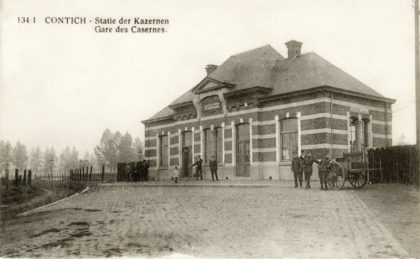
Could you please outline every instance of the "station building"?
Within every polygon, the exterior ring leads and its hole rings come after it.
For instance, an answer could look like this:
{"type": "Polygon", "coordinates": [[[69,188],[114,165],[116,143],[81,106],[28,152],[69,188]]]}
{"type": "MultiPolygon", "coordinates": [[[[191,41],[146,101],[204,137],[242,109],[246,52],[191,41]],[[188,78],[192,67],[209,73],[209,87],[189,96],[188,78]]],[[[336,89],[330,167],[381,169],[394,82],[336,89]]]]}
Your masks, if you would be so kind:
{"type": "Polygon", "coordinates": [[[200,82],[149,119],[143,121],[145,128],[145,158],[150,164],[150,176],[156,179],[168,179],[172,170],[176,165],[181,169],[181,177],[192,176],[191,166],[199,154],[204,161],[204,169],[209,177],[208,163],[213,155],[217,160],[219,167],[219,176],[243,179],[270,179],[289,180],[294,178],[291,172],[291,159],[302,150],[309,150],[315,158],[321,158],[328,153],[334,158],[343,156],[343,152],[373,147],[383,147],[391,145],[392,116],[391,107],[395,100],[387,98],[382,95],[313,52],[301,54],[302,43],[294,40],[286,42],[288,56],[284,57],[269,45],[231,56],[219,66],[207,65],[206,70],[207,74],[200,82]]]}

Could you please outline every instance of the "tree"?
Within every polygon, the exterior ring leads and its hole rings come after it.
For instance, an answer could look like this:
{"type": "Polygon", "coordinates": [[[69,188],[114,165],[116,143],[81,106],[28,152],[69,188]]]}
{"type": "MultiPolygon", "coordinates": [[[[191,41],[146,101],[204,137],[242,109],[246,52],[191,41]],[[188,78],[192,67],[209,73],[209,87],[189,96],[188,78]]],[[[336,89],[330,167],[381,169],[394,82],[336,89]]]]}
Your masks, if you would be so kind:
{"type": "Polygon", "coordinates": [[[69,162],[69,167],[73,169],[74,168],[78,168],[80,166],[79,163],[79,154],[76,148],[73,146],[70,157],[69,162]]]}
{"type": "Polygon", "coordinates": [[[111,170],[111,171],[115,171],[118,159],[118,146],[117,139],[120,138],[120,134],[116,136],[108,129],[106,129],[103,133],[100,142],[100,144],[95,147],[95,154],[97,157],[98,161],[99,161],[107,165],[111,170]]]}
{"type": "Polygon", "coordinates": [[[55,149],[52,147],[50,148],[46,148],[44,152],[44,174],[52,174],[55,170],[56,164],[58,159],[56,155],[55,149]]]}
{"type": "Polygon", "coordinates": [[[69,172],[70,170],[75,169],[79,167],[79,159],[78,152],[74,146],[71,150],[69,146],[65,146],[67,147],[64,149],[60,155],[59,162],[59,171],[63,173],[69,172]]]}
{"type": "Polygon", "coordinates": [[[58,167],[60,172],[64,173],[71,169],[69,165],[71,153],[69,146],[66,146],[66,147],[61,153],[59,157],[59,165],[58,167]]]}
{"type": "Polygon", "coordinates": [[[8,168],[10,169],[13,162],[12,147],[10,143],[11,142],[1,140],[0,143],[0,168],[4,168],[4,169],[8,168]]]}
{"type": "Polygon", "coordinates": [[[135,160],[142,160],[144,157],[144,147],[142,142],[139,137],[136,137],[133,143],[133,149],[136,154],[135,160]]]}
{"type": "Polygon", "coordinates": [[[131,135],[127,132],[126,134],[122,136],[118,145],[118,161],[121,162],[129,162],[136,161],[136,154],[134,149],[133,148],[133,144],[131,135]]]}
{"type": "Polygon", "coordinates": [[[33,148],[32,147],[30,158],[30,167],[33,173],[37,173],[41,172],[42,168],[42,154],[41,150],[38,145],[37,147],[33,148]]]}
{"type": "Polygon", "coordinates": [[[25,145],[23,144],[19,141],[18,140],[13,150],[13,162],[18,169],[25,169],[27,165],[28,160],[27,151],[25,145]]]}

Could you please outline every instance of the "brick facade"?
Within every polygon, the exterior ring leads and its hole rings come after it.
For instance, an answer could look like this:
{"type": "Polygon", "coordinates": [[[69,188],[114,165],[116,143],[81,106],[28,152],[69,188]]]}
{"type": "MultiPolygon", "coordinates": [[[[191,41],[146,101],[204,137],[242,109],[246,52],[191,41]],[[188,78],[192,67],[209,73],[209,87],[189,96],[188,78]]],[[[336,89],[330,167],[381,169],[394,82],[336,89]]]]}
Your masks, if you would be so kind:
{"type": "MultiPolygon", "coordinates": [[[[290,167],[291,157],[302,150],[309,150],[314,157],[319,159],[329,153],[334,159],[354,149],[391,146],[392,118],[391,105],[394,100],[383,97],[368,89],[359,82],[347,81],[348,85],[355,85],[364,91],[348,91],[341,88],[328,87],[321,85],[299,91],[270,94],[284,85],[244,87],[235,91],[235,84],[222,83],[207,76],[193,89],[153,118],[143,122],[145,126],[145,157],[149,162],[151,176],[156,179],[165,179],[170,177],[170,171],[176,166],[186,171],[199,156],[206,157],[217,156],[220,177],[259,179],[271,179],[289,180],[293,178],[290,167]],[[161,164],[160,143],[160,136],[168,136],[168,163],[161,164]],[[187,141],[184,136],[190,136],[187,141]]],[[[239,84],[249,84],[254,78],[241,81],[236,73],[246,65],[236,65],[241,62],[237,61],[231,63],[227,62],[214,72],[224,78],[231,76],[229,66],[238,66],[233,68],[235,80],[239,80],[239,84]]],[[[276,59],[293,68],[292,62],[307,62],[299,57],[289,61],[274,53],[276,59]]],[[[265,47],[263,55],[258,48],[255,52],[267,59],[266,52],[273,52],[265,47]]],[[[204,170],[208,170],[208,161],[204,162],[204,170]]],[[[351,80],[344,75],[338,74],[345,80],[351,80]]],[[[303,67],[302,76],[308,76],[303,67]]],[[[272,73],[283,73],[281,69],[272,73]]],[[[259,80],[254,84],[258,84],[265,81],[259,80]]],[[[259,71],[257,77],[264,73],[259,71]]],[[[238,59],[239,55],[230,59],[238,59]]],[[[255,62],[250,65],[254,69],[255,62]]],[[[282,80],[281,84],[289,82],[282,80]]],[[[319,57],[310,57],[317,60],[319,57]]],[[[320,59],[319,64],[324,65],[320,59]]],[[[249,76],[247,72],[243,77],[249,76]]]]}

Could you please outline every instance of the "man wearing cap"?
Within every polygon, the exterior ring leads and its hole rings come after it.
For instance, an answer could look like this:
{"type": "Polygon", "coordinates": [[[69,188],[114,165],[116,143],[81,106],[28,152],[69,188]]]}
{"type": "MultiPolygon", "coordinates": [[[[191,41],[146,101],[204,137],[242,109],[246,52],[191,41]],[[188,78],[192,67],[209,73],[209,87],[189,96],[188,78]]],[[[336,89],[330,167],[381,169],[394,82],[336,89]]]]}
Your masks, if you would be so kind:
{"type": "Polygon", "coordinates": [[[330,168],[331,164],[331,163],[329,155],[328,153],[323,159],[322,157],[320,164],[319,162],[318,170],[321,188],[319,189],[324,190],[328,190],[327,184],[328,174],[329,173],[328,169],[330,168]]]}
{"type": "Polygon", "coordinates": [[[311,188],[310,183],[310,178],[312,174],[313,170],[313,166],[312,168],[313,163],[321,164],[318,161],[312,157],[311,152],[307,150],[305,153],[303,164],[305,180],[306,184],[305,189],[307,189],[311,188]]]}
{"type": "Polygon", "coordinates": [[[191,166],[196,166],[196,178],[194,179],[198,180],[199,175],[200,177],[200,179],[203,180],[202,166],[203,160],[202,160],[200,155],[198,155],[198,160],[191,166]]]}
{"type": "Polygon", "coordinates": [[[303,166],[304,154],[302,153],[301,157],[298,157],[297,155],[297,151],[293,151],[293,156],[291,168],[294,175],[295,188],[298,188],[298,179],[300,188],[302,188],[302,182],[303,166]]]}

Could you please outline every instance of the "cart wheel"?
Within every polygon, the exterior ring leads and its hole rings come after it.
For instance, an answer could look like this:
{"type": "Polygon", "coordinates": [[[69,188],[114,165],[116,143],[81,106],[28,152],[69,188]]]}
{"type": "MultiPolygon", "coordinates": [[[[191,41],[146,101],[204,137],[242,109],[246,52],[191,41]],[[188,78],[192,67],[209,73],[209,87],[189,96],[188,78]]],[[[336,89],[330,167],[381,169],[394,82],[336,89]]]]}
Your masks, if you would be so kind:
{"type": "Polygon", "coordinates": [[[368,175],[366,171],[358,173],[350,173],[349,176],[349,181],[351,185],[355,188],[362,188],[367,182],[368,175]]]}
{"type": "Polygon", "coordinates": [[[341,164],[334,162],[332,162],[331,165],[328,176],[327,183],[329,188],[332,189],[342,189],[344,185],[345,179],[345,174],[341,164]]]}

